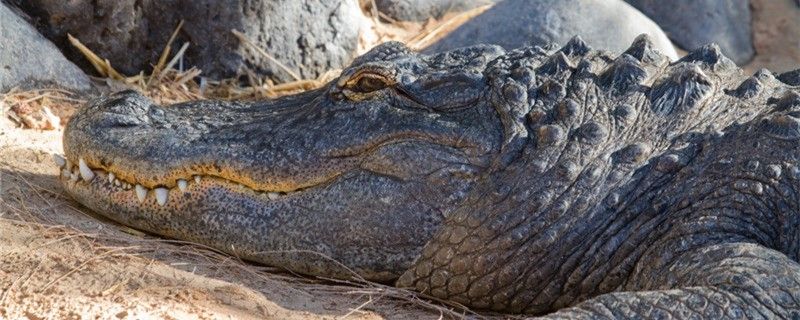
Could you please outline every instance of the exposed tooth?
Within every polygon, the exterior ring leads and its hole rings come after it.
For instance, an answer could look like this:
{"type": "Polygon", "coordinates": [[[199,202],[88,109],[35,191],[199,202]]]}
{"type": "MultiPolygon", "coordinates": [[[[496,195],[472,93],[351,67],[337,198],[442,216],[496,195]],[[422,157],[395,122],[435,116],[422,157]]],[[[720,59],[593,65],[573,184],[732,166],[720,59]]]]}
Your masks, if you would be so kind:
{"type": "Polygon", "coordinates": [[[59,168],[63,168],[66,164],[66,159],[63,157],[57,154],[53,154],[53,159],[55,163],[59,168]]]}
{"type": "Polygon", "coordinates": [[[79,168],[80,174],[83,179],[84,180],[88,182],[92,180],[94,178],[95,174],[86,164],[84,160],[81,157],[79,160],[79,168]]]}
{"type": "Polygon", "coordinates": [[[168,189],[164,188],[156,188],[154,189],[157,202],[160,206],[162,206],[166,204],[168,197],[168,189]]]}
{"type": "Polygon", "coordinates": [[[121,184],[120,180],[116,179],[114,181],[114,185],[118,187],[122,186],[121,185],[121,184]]]}
{"type": "Polygon", "coordinates": [[[279,198],[279,194],[276,192],[268,192],[267,195],[270,200],[275,200],[279,198]]]}
{"type": "Polygon", "coordinates": [[[66,178],[70,177],[71,174],[69,170],[65,168],[61,170],[61,176],[66,178]]]}
{"type": "Polygon", "coordinates": [[[145,199],[148,191],[149,190],[141,185],[137,184],[135,187],[135,191],[139,202],[144,202],[145,199]]]}
{"type": "Polygon", "coordinates": [[[108,179],[109,183],[113,183],[115,179],[115,174],[113,172],[109,172],[108,175],[108,179]]]}
{"type": "Polygon", "coordinates": [[[184,191],[187,189],[188,185],[187,181],[180,179],[178,181],[177,179],[177,184],[180,191],[184,191]]]}
{"type": "Polygon", "coordinates": [[[199,176],[194,176],[194,180],[196,183],[200,183],[201,179],[202,178],[198,175],[199,176]]]}
{"type": "Polygon", "coordinates": [[[73,182],[77,182],[79,178],[79,175],[78,174],[73,172],[74,173],[70,173],[70,181],[73,182]]]}

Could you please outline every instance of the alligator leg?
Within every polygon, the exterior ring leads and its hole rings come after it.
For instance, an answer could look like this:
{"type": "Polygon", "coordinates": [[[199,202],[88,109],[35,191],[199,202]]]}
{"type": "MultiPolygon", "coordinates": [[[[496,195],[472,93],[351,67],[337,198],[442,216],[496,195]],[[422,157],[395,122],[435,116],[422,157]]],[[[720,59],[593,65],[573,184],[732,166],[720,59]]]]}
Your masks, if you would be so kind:
{"type": "Polygon", "coordinates": [[[544,317],[548,319],[596,319],[601,318],[633,319],[637,318],[658,319],[743,319],[795,319],[800,316],[796,311],[800,305],[800,265],[783,254],[759,245],[744,242],[710,246],[684,253],[665,268],[648,274],[636,283],[644,291],[615,292],[598,296],[574,306],[544,317]]]}

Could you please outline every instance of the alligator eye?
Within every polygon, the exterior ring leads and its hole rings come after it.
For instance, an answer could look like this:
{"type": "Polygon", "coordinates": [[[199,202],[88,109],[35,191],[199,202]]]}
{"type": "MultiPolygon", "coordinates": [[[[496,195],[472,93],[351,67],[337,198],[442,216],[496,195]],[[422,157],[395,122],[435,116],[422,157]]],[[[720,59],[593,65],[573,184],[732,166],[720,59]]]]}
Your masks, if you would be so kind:
{"type": "Polygon", "coordinates": [[[383,89],[389,86],[383,77],[374,77],[371,75],[366,75],[361,77],[356,83],[353,89],[355,91],[365,93],[371,92],[383,89]]]}
{"type": "Polygon", "coordinates": [[[353,92],[360,93],[367,93],[377,91],[385,88],[390,86],[390,80],[383,76],[384,75],[369,73],[362,73],[352,80],[348,81],[348,89],[353,92]]]}

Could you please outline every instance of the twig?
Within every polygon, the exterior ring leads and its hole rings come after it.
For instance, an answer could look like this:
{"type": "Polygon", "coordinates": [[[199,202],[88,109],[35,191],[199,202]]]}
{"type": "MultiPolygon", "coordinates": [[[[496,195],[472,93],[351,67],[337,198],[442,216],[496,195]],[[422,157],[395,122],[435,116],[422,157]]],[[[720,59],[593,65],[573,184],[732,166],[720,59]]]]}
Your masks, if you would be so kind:
{"type": "MultiPolygon", "coordinates": [[[[172,68],[179,60],[183,55],[190,44],[189,42],[185,42],[176,54],[170,61],[166,66],[164,70],[168,70],[172,68]]],[[[160,82],[164,75],[164,73],[163,73],[158,76],[158,79],[160,82]]]]}
{"type": "Polygon", "coordinates": [[[93,52],[87,47],[81,43],[78,39],[74,37],[70,34],[67,34],[69,42],[74,46],[84,55],[100,74],[104,76],[108,76],[116,80],[122,80],[126,78],[116,71],[111,65],[108,60],[102,59],[93,52]]]}
{"type": "MultiPolygon", "coordinates": [[[[171,46],[178,34],[184,23],[184,20],[181,20],[171,35],[167,42],[151,75],[150,80],[154,77],[158,76],[167,60],[171,50],[171,46]]],[[[146,84],[149,85],[149,80],[146,84]]]]}

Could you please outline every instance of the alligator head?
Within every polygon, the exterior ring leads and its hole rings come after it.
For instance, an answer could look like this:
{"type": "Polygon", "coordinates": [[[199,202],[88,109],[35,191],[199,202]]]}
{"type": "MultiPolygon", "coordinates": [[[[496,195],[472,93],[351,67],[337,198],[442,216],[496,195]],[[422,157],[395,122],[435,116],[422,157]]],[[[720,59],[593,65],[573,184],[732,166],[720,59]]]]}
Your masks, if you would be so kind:
{"type": "Polygon", "coordinates": [[[430,57],[417,56],[398,43],[387,43],[358,58],[339,78],[320,89],[271,101],[250,103],[209,101],[159,106],[134,91],[120,92],[94,102],[76,113],[64,133],[65,164],[61,179],[68,193],[91,209],[121,223],[162,235],[204,243],[248,259],[284,267],[304,273],[328,275],[353,271],[370,280],[391,280],[408,268],[446,216],[461,201],[480,175],[494,165],[504,144],[503,113],[485,99],[492,88],[483,73],[487,63],[503,52],[500,48],[488,46],[465,49],[430,57]]]}

